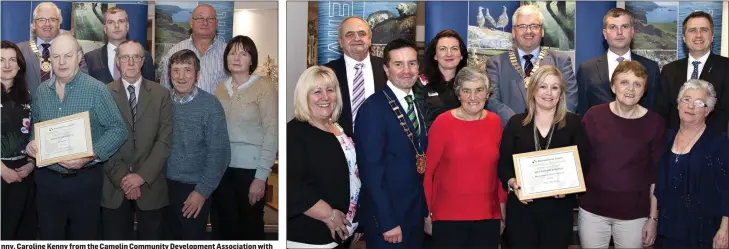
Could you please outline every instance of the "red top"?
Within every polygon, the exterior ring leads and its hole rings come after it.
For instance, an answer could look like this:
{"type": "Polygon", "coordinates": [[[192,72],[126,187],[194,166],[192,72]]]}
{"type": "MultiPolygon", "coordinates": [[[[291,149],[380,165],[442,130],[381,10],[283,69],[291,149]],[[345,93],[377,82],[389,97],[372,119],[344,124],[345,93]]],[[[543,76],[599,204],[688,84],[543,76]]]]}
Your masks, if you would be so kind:
{"type": "Polygon", "coordinates": [[[455,118],[450,110],[437,117],[430,129],[428,136],[429,140],[426,154],[427,162],[424,183],[425,194],[432,220],[473,220],[502,219],[500,204],[506,202],[506,194],[497,176],[497,165],[499,157],[499,147],[502,135],[502,127],[500,118],[494,113],[487,111],[487,115],[482,120],[470,121],[465,121],[455,118]]]}

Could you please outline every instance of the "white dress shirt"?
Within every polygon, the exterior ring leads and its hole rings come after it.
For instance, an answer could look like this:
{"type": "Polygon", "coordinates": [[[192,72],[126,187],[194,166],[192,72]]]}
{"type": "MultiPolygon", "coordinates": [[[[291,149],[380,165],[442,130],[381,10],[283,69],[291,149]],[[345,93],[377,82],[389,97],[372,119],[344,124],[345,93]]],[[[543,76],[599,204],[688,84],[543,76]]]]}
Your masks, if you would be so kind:
{"type": "MultiPolygon", "coordinates": [[[[109,71],[113,78],[114,76],[114,68],[117,66],[115,65],[116,51],[117,47],[111,43],[107,43],[107,53],[108,59],[107,63],[109,71]]],[[[121,76],[121,71],[120,73],[120,78],[121,76]]]]}
{"type": "Polygon", "coordinates": [[[617,59],[619,58],[617,57],[623,57],[624,61],[628,61],[632,60],[631,56],[631,52],[629,49],[626,54],[622,55],[618,55],[612,51],[608,49],[607,54],[608,65],[609,73],[609,79],[611,82],[612,76],[615,70],[619,63],[617,59]]]}
{"type": "Polygon", "coordinates": [[[123,83],[127,98],[127,100],[129,100],[130,94],[128,90],[128,86],[131,85],[133,85],[135,89],[135,96],[137,100],[138,103],[139,101],[139,95],[141,83],[143,77],[140,75],[139,79],[134,83],[130,83],[123,78],[121,78],[122,82],[123,83]]]}
{"type": "MultiPolygon", "coordinates": [[[[394,93],[396,98],[404,110],[403,111],[404,118],[408,119],[407,113],[409,105],[405,99],[406,96],[411,96],[411,97],[413,101],[413,106],[416,117],[419,121],[419,118],[417,106],[415,106],[415,101],[412,89],[409,93],[406,93],[402,90],[396,87],[393,83],[388,80],[387,85],[394,93]]],[[[411,131],[414,132],[416,131],[411,131]]]]}
{"type": "Polygon", "coordinates": [[[347,76],[347,82],[349,90],[350,102],[351,106],[353,106],[353,102],[354,84],[353,79],[354,81],[356,71],[355,66],[359,63],[363,63],[364,65],[362,69],[364,80],[364,99],[368,98],[370,95],[374,94],[375,90],[373,72],[372,66],[369,55],[361,62],[357,61],[354,59],[344,54],[344,59],[346,68],[347,76]]]}
{"type": "Polygon", "coordinates": [[[699,61],[701,62],[698,67],[698,74],[697,78],[700,78],[700,76],[708,58],[711,53],[712,52],[707,52],[705,55],[697,59],[693,58],[689,53],[688,56],[687,74],[686,81],[690,80],[694,69],[694,67],[692,63],[694,61],[699,61]]]}

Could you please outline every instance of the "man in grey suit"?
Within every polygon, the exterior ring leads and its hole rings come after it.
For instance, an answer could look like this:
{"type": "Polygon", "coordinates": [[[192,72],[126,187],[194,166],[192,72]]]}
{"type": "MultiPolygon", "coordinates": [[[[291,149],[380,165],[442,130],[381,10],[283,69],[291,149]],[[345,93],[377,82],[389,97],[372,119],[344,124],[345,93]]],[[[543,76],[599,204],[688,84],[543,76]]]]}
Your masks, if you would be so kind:
{"type": "MultiPolygon", "coordinates": [[[[115,60],[119,44],[127,39],[127,35],[129,30],[128,15],[124,9],[115,6],[107,9],[104,15],[104,32],[107,38],[107,44],[84,55],[88,68],[89,75],[106,84],[116,80],[120,79],[121,75],[120,71],[115,65],[115,60]]],[[[144,79],[155,81],[155,71],[152,58],[148,52],[144,50],[144,62],[142,68],[142,75],[144,79]]]]}
{"type": "Polygon", "coordinates": [[[603,20],[603,35],[609,46],[608,51],[602,54],[580,64],[577,73],[577,81],[579,85],[579,95],[578,114],[583,115],[593,106],[614,101],[615,97],[611,89],[611,84],[612,72],[614,72],[620,62],[634,60],[640,63],[645,68],[648,75],[646,91],[641,100],[640,105],[648,109],[652,109],[654,97],[660,90],[660,73],[658,65],[656,62],[632,52],[630,47],[634,33],[633,16],[629,11],[621,8],[613,8],[606,13],[603,20]]]}
{"type": "Polygon", "coordinates": [[[512,19],[512,36],[515,47],[507,52],[489,57],[487,64],[487,70],[490,78],[494,85],[494,91],[487,104],[487,109],[497,113],[502,120],[502,125],[506,125],[509,119],[515,114],[526,112],[526,92],[525,79],[541,65],[553,65],[560,69],[566,82],[566,103],[569,111],[575,112],[577,108],[578,97],[577,92],[577,84],[572,67],[571,57],[540,47],[541,40],[544,34],[544,17],[536,6],[530,5],[524,5],[517,9],[512,19]]]}
{"type": "MultiPolygon", "coordinates": [[[[25,75],[29,91],[34,94],[36,88],[44,81],[49,80],[53,73],[50,61],[50,47],[56,37],[61,33],[60,26],[63,21],[60,9],[53,2],[43,2],[36,6],[33,12],[32,29],[31,40],[17,44],[21,51],[25,59],[26,65],[26,71],[25,75]]],[[[79,67],[80,71],[86,73],[88,72],[85,62],[82,57],[79,67]]]]}
{"type": "Polygon", "coordinates": [[[107,85],[125,121],[129,132],[126,140],[118,152],[111,157],[103,166],[105,173],[102,194],[102,235],[104,240],[161,240],[160,227],[163,215],[162,208],[168,205],[167,183],[164,173],[164,167],[170,152],[172,127],[172,108],[169,91],[158,83],[143,79],[141,72],[145,54],[142,46],[137,41],[129,40],[119,43],[116,64],[121,72],[121,79],[115,80],[107,85]],[[134,233],[134,221],[135,213],[137,222],[137,237],[134,233]]]}

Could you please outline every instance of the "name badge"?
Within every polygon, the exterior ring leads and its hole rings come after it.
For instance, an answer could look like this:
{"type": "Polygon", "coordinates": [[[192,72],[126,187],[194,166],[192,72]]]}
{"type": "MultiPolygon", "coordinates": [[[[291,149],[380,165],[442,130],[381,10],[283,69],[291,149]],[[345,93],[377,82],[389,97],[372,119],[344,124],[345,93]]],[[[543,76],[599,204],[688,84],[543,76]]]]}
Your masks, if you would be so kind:
{"type": "Polygon", "coordinates": [[[428,95],[429,97],[438,96],[438,93],[436,92],[428,92],[428,95]]]}

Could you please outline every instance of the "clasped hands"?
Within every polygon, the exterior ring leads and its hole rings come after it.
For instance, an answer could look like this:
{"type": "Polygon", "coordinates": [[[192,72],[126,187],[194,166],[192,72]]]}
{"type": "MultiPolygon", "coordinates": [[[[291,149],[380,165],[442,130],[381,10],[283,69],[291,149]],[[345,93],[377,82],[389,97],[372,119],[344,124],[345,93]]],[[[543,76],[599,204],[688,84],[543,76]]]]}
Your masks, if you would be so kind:
{"type": "Polygon", "coordinates": [[[330,231],[332,239],[334,239],[337,234],[343,240],[349,237],[348,227],[350,223],[345,217],[344,213],[336,209],[333,209],[332,216],[328,218],[321,220],[326,224],[330,231]]]}
{"type": "MultiPolygon", "coordinates": [[[[514,192],[519,191],[521,191],[521,187],[516,183],[516,179],[514,178],[510,178],[507,183],[510,188],[513,189],[514,192]]],[[[527,200],[520,200],[520,202],[526,205],[527,204],[533,201],[534,200],[529,199],[527,200]]],[[[560,194],[560,195],[553,196],[556,198],[564,198],[565,196],[564,194],[560,194]]]]}
{"type": "Polygon", "coordinates": [[[124,192],[126,199],[131,200],[138,200],[141,196],[141,191],[140,187],[146,182],[138,174],[134,173],[130,173],[125,176],[122,179],[120,186],[124,192]]]}

